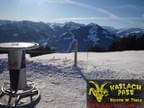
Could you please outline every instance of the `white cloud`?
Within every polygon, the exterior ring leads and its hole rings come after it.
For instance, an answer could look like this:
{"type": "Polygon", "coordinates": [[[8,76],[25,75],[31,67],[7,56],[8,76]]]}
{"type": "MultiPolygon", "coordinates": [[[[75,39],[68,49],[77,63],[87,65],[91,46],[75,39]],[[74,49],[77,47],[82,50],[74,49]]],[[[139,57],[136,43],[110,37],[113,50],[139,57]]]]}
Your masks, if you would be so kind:
{"type": "Polygon", "coordinates": [[[36,0],[37,4],[40,6],[42,6],[46,4],[68,4],[68,1],[70,0],[36,0]]]}
{"type": "Polygon", "coordinates": [[[123,21],[136,20],[141,20],[141,18],[139,17],[120,17],[116,18],[112,17],[75,17],[71,18],[57,18],[52,20],[56,21],[60,21],[64,22],[71,21],[84,21],[97,20],[119,20],[123,21]]]}
{"type": "Polygon", "coordinates": [[[100,18],[102,17],[75,17],[71,18],[57,18],[53,20],[58,21],[65,21],[63,22],[72,21],[82,21],[91,20],[95,20],[106,19],[104,17],[100,18]]]}
{"type": "MultiPolygon", "coordinates": [[[[79,21],[94,20],[121,20],[126,22],[127,23],[133,23],[133,21],[140,20],[142,20],[142,18],[138,17],[122,17],[118,16],[111,12],[105,9],[96,7],[92,5],[87,4],[73,0],[46,0],[48,4],[49,3],[55,3],[68,4],[78,6],[84,8],[91,9],[102,13],[108,16],[106,17],[81,17],[65,18],[57,18],[53,20],[56,21],[79,21]]],[[[135,7],[139,7],[136,5],[128,4],[130,5],[122,5],[117,8],[128,8],[128,7],[130,8],[135,7]]],[[[143,17],[144,19],[144,15],[143,13],[143,17]]]]}
{"type": "Polygon", "coordinates": [[[45,0],[47,4],[48,3],[54,3],[61,4],[65,4],[69,3],[69,0],[45,0]]]}
{"type": "Polygon", "coordinates": [[[68,4],[69,3],[73,5],[79,6],[85,8],[92,9],[100,12],[109,16],[110,17],[118,17],[118,16],[102,8],[98,8],[94,6],[90,5],[80,2],[75,1],[73,0],[69,0],[68,4]]]}
{"type": "Polygon", "coordinates": [[[84,8],[95,10],[104,14],[110,17],[116,17],[114,18],[118,17],[118,16],[110,12],[109,11],[102,8],[98,8],[94,6],[80,2],[72,0],[43,0],[47,2],[44,3],[50,3],[63,4],[68,4],[73,5],[84,8]]]}
{"type": "Polygon", "coordinates": [[[128,4],[126,5],[122,5],[110,7],[111,8],[144,8],[144,6],[136,5],[132,4],[128,4]]]}

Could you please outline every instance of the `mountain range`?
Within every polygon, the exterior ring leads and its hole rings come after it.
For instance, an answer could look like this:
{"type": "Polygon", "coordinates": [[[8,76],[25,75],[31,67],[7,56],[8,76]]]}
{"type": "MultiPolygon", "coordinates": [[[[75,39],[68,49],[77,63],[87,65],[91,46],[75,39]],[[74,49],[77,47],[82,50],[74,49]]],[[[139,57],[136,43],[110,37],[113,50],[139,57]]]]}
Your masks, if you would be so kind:
{"type": "Polygon", "coordinates": [[[0,20],[0,42],[10,42],[17,41],[22,42],[20,41],[31,42],[37,42],[42,46],[49,46],[57,51],[68,51],[72,50],[72,44],[75,39],[78,40],[79,50],[81,51],[85,51],[90,49],[95,46],[98,47],[102,48],[107,49],[111,43],[124,37],[126,37],[130,35],[131,34],[135,34],[138,36],[142,36],[140,35],[144,34],[144,29],[138,28],[137,28],[117,29],[113,27],[105,26],[101,26],[97,24],[92,23],[85,25],[87,24],[81,24],[72,22],[60,23],[45,23],[41,22],[23,21],[16,21],[0,20]]]}

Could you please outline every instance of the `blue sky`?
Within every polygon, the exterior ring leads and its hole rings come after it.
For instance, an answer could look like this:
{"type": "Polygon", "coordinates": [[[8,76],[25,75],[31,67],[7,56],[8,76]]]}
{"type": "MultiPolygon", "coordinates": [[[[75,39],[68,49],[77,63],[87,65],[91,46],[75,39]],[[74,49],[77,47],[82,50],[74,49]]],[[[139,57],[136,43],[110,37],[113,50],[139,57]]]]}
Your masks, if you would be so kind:
{"type": "Polygon", "coordinates": [[[144,28],[144,0],[0,0],[0,19],[9,20],[29,20],[33,21],[54,22],[58,22],[58,23],[71,21],[81,23],[87,24],[92,22],[101,25],[112,26],[118,28],[137,27],[144,28]]]}

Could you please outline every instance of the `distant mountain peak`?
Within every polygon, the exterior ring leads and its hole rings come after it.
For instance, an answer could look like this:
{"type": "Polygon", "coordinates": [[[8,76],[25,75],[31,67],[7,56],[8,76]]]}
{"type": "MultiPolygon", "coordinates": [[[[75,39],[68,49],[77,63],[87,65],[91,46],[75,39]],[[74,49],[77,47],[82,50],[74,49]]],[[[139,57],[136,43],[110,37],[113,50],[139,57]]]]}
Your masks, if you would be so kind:
{"type": "Polygon", "coordinates": [[[70,29],[68,30],[78,29],[82,26],[84,26],[84,24],[81,24],[73,22],[65,22],[63,26],[63,28],[70,29]]]}

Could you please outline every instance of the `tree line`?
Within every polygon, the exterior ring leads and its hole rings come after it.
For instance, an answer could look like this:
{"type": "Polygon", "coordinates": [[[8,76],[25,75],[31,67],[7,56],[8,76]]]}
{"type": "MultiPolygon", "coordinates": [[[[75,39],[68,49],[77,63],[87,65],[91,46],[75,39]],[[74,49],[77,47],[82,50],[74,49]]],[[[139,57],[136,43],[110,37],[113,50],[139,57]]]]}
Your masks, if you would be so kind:
{"type": "Polygon", "coordinates": [[[144,34],[140,36],[138,36],[135,34],[130,34],[132,35],[128,35],[127,37],[124,37],[117,41],[115,41],[106,49],[96,46],[92,47],[89,51],[100,52],[113,51],[117,51],[132,50],[144,50],[144,34]]]}
{"type": "Polygon", "coordinates": [[[140,36],[132,35],[127,36],[129,37],[125,37],[121,39],[118,41],[114,42],[109,46],[109,50],[112,51],[116,51],[131,50],[144,50],[144,35],[140,36]]]}

